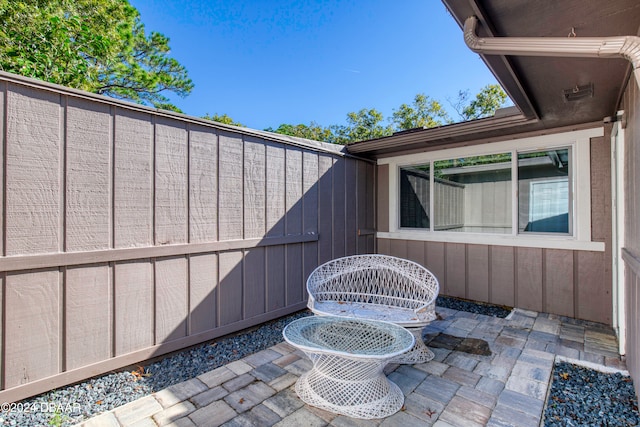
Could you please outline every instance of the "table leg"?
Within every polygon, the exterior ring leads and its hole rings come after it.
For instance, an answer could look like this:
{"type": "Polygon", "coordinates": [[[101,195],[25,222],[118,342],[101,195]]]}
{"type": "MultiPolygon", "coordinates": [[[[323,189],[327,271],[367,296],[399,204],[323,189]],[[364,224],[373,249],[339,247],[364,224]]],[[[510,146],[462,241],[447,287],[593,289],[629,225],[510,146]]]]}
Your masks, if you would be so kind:
{"type": "Polygon", "coordinates": [[[407,328],[407,330],[413,334],[415,338],[415,345],[407,352],[393,359],[392,362],[404,364],[416,364],[429,362],[435,357],[434,353],[426,346],[422,337],[422,328],[407,328]]]}
{"type": "Polygon", "coordinates": [[[296,391],[299,397],[306,403],[329,411],[346,415],[351,417],[369,419],[387,417],[400,410],[404,402],[404,395],[397,385],[387,379],[383,372],[384,368],[389,360],[358,360],[334,355],[314,354],[310,357],[314,364],[312,370],[302,375],[296,383],[296,391]]]}

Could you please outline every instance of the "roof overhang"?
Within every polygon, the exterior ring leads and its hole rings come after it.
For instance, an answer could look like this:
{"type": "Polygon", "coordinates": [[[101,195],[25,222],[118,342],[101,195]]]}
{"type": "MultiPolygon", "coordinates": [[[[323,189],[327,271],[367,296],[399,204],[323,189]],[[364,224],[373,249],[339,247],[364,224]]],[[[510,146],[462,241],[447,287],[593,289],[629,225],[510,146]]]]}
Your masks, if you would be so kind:
{"type": "MultiPolygon", "coordinates": [[[[438,127],[399,133],[389,137],[355,143],[347,147],[349,152],[377,157],[422,150],[477,143],[520,133],[546,133],[594,125],[615,116],[632,69],[630,61],[621,57],[571,57],[567,55],[533,56],[518,54],[498,54],[479,53],[481,57],[517,107],[519,113],[438,127]]],[[[556,0],[518,1],[510,0],[442,0],[461,29],[470,15],[477,18],[476,36],[482,38],[539,38],[550,37],[603,38],[638,35],[640,24],[640,3],[636,0],[564,0],[560,3],[556,0]]]]}

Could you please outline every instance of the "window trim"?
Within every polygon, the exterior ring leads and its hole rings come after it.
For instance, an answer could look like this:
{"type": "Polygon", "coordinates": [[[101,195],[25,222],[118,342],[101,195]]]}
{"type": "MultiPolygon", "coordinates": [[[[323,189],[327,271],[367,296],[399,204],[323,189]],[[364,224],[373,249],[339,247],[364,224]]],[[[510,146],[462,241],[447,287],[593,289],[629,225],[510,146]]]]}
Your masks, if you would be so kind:
{"type": "MultiPolygon", "coordinates": [[[[590,144],[591,138],[604,136],[604,129],[600,127],[584,130],[529,137],[491,143],[425,152],[378,159],[378,165],[389,165],[389,232],[377,232],[377,238],[477,244],[600,251],[604,251],[605,247],[604,242],[595,242],[591,240],[591,192],[590,165],[590,144]],[[573,224],[572,234],[553,235],[528,233],[518,235],[516,222],[512,233],[506,235],[481,233],[434,231],[415,228],[403,228],[399,227],[400,215],[400,167],[430,163],[432,171],[434,161],[504,152],[529,151],[564,147],[571,147],[573,171],[571,186],[573,208],[571,220],[573,224]]],[[[517,197],[512,197],[512,221],[517,221],[517,197]]],[[[517,195],[517,179],[513,179],[513,192],[517,195]]],[[[517,156],[512,156],[512,168],[517,166],[517,156]]],[[[433,209],[433,191],[430,191],[430,209],[433,209]]]]}

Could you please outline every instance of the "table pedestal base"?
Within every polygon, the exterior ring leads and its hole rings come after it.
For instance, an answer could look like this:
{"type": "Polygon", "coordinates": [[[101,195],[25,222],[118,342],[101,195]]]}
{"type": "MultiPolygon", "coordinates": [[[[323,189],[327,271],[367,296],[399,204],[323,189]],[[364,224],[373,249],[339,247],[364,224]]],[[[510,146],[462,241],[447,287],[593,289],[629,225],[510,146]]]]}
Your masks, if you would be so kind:
{"type": "Polygon", "coordinates": [[[411,350],[393,359],[391,362],[403,364],[415,364],[426,363],[432,360],[435,356],[433,352],[425,345],[422,336],[422,332],[423,328],[407,328],[407,330],[413,334],[415,338],[415,343],[411,350]]]}
{"type": "Polygon", "coordinates": [[[320,355],[308,353],[314,364],[313,369],[300,377],[295,386],[296,392],[302,401],[310,405],[333,412],[356,418],[370,419],[387,417],[397,412],[402,408],[404,401],[404,395],[398,386],[387,379],[383,372],[388,360],[358,360],[330,355],[320,355]]]}

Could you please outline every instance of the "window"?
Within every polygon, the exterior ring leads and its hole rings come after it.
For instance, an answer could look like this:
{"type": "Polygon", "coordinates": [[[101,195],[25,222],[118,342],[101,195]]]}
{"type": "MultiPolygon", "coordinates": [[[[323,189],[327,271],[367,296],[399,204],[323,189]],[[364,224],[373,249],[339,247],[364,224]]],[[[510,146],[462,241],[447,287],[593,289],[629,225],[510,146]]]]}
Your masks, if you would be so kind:
{"type": "Polygon", "coordinates": [[[504,152],[439,160],[423,164],[400,167],[400,227],[439,231],[470,233],[515,234],[513,218],[517,217],[517,233],[571,233],[571,148],[555,148],[548,150],[504,152]],[[513,176],[517,176],[517,188],[513,184],[513,176]],[[517,197],[517,204],[513,203],[513,197],[517,197]],[[517,163],[511,161],[515,156],[517,163]]]}
{"type": "Polygon", "coordinates": [[[591,140],[604,137],[604,128],[598,127],[511,139],[482,144],[430,150],[380,158],[377,162],[388,169],[388,216],[381,216],[383,227],[376,234],[377,238],[434,242],[595,251],[604,251],[605,243],[592,240],[591,231],[591,165],[610,160],[591,158],[591,140]]]}
{"type": "Polygon", "coordinates": [[[518,232],[523,233],[560,233],[571,234],[570,220],[571,216],[570,175],[570,148],[545,151],[538,151],[518,154],[518,215],[519,221],[518,232]]]}

